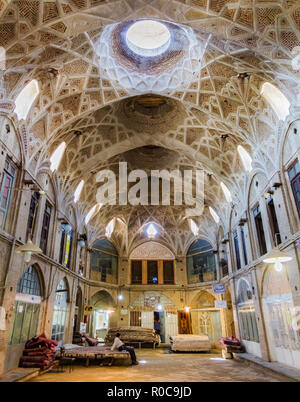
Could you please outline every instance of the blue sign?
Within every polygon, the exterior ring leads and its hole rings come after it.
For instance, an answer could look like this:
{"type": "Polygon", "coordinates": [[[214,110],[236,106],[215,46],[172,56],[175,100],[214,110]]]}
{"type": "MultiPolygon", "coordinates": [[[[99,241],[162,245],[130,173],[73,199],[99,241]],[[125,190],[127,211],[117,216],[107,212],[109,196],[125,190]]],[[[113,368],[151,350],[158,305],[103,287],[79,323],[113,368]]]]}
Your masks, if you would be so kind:
{"type": "Polygon", "coordinates": [[[216,294],[225,294],[226,292],[226,288],[225,284],[213,284],[212,287],[213,293],[216,294]]]}

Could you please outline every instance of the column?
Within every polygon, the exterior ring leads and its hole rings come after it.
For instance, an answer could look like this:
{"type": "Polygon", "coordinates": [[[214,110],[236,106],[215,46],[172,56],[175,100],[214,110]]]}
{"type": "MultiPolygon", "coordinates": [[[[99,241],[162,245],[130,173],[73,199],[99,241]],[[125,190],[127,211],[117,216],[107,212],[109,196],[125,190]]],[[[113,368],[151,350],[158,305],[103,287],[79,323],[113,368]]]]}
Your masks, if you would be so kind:
{"type": "Polygon", "coordinates": [[[163,272],[163,260],[158,260],[158,284],[162,284],[164,283],[163,272]]]}
{"type": "Polygon", "coordinates": [[[260,293],[260,289],[258,283],[257,273],[256,271],[259,266],[255,266],[251,272],[252,279],[252,283],[254,288],[254,304],[257,321],[258,332],[262,357],[265,361],[270,361],[269,350],[266,332],[264,319],[262,309],[260,293]]]}
{"type": "Polygon", "coordinates": [[[143,260],[142,263],[142,284],[147,284],[147,260],[143,260]]]}

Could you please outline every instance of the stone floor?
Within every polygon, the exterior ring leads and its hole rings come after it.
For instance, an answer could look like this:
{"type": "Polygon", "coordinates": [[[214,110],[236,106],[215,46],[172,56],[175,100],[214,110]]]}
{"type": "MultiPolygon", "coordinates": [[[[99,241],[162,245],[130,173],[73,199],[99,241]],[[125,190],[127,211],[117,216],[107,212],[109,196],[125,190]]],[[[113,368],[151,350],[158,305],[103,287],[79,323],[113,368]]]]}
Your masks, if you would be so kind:
{"type": "Polygon", "coordinates": [[[249,367],[247,364],[237,360],[225,360],[217,353],[210,354],[206,353],[173,353],[166,349],[161,349],[153,350],[147,349],[137,350],[137,356],[140,363],[138,366],[122,367],[110,366],[112,367],[101,367],[94,365],[87,367],[77,365],[70,374],[67,369],[64,373],[53,373],[49,372],[43,375],[29,380],[32,382],[125,382],[135,382],[139,381],[144,382],[158,381],[175,382],[188,382],[190,381],[203,382],[274,382],[283,381],[283,378],[266,370],[254,367],[249,367]]]}

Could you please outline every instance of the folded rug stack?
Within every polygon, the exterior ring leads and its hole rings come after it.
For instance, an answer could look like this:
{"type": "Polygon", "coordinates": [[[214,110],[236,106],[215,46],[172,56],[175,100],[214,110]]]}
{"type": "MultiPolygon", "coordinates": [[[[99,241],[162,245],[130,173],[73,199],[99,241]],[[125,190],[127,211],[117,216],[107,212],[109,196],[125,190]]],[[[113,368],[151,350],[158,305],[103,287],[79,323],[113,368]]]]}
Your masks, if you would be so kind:
{"type": "Polygon", "coordinates": [[[208,336],[203,334],[202,335],[182,334],[177,334],[179,335],[174,335],[170,336],[171,350],[176,351],[209,351],[211,348],[211,344],[208,336]]]}
{"type": "Polygon", "coordinates": [[[48,368],[53,365],[55,357],[55,347],[59,344],[55,341],[47,338],[44,333],[39,336],[34,337],[27,341],[25,345],[25,348],[19,362],[19,367],[28,368],[39,368],[44,369],[48,368]]]}
{"type": "Polygon", "coordinates": [[[127,327],[111,328],[109,329],[105,338],[105,344],[112,344],[114,340],[117,333],[119,332],[121,336],[121,340],[125,343],[132,343],[136,342],[149,343],[155,343],[160,344],[160,336],[155,333],[155,330],[150,328],[136,327],[130,326],[132,327],[127,327]]]}

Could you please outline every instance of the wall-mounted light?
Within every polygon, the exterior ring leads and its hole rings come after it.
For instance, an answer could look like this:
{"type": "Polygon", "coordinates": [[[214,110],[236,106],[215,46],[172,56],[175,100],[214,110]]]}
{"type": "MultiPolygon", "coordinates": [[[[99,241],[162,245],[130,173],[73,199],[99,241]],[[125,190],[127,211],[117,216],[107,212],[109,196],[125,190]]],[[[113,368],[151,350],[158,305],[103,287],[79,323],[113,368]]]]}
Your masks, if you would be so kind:
{"type": "Polygon", "coordinates": [[[190,307],[186,306],[185,308],[185,312],[188,313],[190,312],[190,307]]]}
{"type": "Polygon", "coordinates": [[[159,311],[162,311],[163,308],[162,305],[159,304],[157,307],[158,312],[159,311]]]}
{"type": "Polygon", "coordinates": [[[72,230],[72,226],[69,224],[64,224],[64,229],[66,233],[68,233],[72,230]]]}
{"type": "Polygon", "coordinates": [[[117,297],[119,301],[122,301],[123,299],[123,295],[121,294],[120,293],[117,297]]]}

